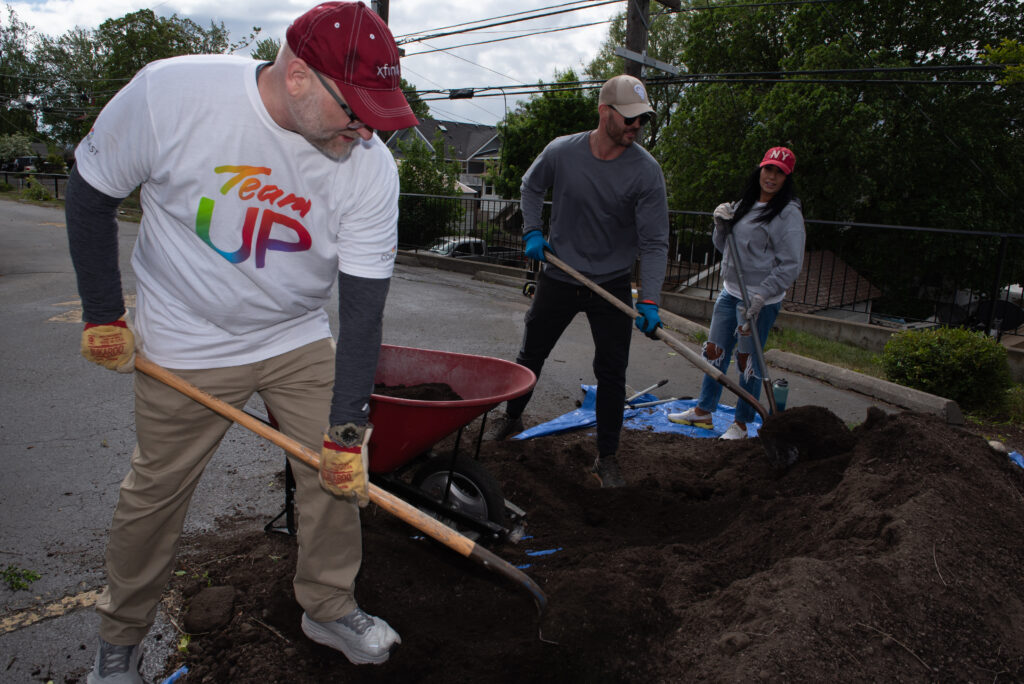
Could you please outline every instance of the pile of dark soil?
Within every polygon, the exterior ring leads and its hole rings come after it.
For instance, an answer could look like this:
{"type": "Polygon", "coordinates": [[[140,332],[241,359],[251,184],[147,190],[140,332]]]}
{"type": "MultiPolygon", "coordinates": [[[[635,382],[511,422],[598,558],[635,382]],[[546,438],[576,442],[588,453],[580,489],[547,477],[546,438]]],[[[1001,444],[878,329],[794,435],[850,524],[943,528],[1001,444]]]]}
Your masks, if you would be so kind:
{"type": "Polygon", "coordinates": [[[852,432],[824,409],[796,408],[775,417],[774,438],[793,445],[800,459],[784,473],[770,467],[761,439],[730,442],[624,430],[620,458],[627,488],[600,490],[585,472],[593,457],[593,437],[585,431],[522,441],[483,444],[480,460],[501,484],[507,498],[528,512],[528,538],[493,548],[501,557],[524,568],[550,598],[542,621],[525,589],[433,542],[373,505],[364,511],[364,562],[356,593],[361,607],[388,620],[404,639],[385,666],[351,666],[343,656],[304,638],[290,584],[297,551],[292,536],[262,533],[263,520],[231,520],[235,532],[189,540],[166,607],[179,626],[200,613],[206,585],[225,586],[227,625],[193,636],[186,652],[167,666],[167,674],[187,663],[189,682],[735,682],[1019,681],[1024,679],[1024,605],[1021,601],[1024,472],[977,436],[924,415],[872,413],[852,432]]]}

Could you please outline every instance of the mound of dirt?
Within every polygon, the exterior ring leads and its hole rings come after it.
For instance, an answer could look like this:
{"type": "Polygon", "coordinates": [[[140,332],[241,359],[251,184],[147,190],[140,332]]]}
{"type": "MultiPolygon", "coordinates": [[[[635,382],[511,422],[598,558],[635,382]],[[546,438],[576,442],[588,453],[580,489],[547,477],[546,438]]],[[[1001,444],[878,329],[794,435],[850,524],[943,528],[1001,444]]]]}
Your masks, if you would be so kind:
{"type": "MultiPolygon", "coordinates": [[[[295,538],[262,532],[263,521],[231,520],[234,531],[189,540],[165,607],[180,626],[207,584],[234,588],[233,613],[226,625],[192,637],[188,650],[167,666],[167,674],[187,663],[189,682],[626,682],[1019,681],[1024,678],[1024,606],[1021,601],[1024,472],[977,436],[924,415],[871,413],[852,433],[835,418],[796,407],[781,414],[773,445],[793,448],[799,459],[784,472],[770,466],[762,440],[727,442],[624,430],[620,458],[627,488],[601,490],[585,472],[593,459],[593,436],[584,431],[519,442],[484,443],[479,457],[509,499],[528,513],[527,538],[491,548],[534,578],[547,595],[550,607],[541,620],[526,590],[418,533],[372,504],[364,513],[364,562],[356,593],[361,607],[390,621],[404,640],[384,666],[353,666],[339,654],[305,639],[290,584],[296,556],[295,538]]],[[[463,449],[476,440],[463,434],[463,449]]]]}

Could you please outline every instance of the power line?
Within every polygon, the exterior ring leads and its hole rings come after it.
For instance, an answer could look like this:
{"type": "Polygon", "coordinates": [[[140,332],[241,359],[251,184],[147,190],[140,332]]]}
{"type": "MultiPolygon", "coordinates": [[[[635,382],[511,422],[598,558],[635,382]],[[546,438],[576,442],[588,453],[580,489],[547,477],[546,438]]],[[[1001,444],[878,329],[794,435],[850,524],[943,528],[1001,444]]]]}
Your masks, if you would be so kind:
{"type": "MultiPolygon", "coordinates": [[[[413,36],[395,40],[400,45],[414,42],[419,42],[478,30],[552,16],[615,3],[623,2],[625,0],[603,0],[584,7],[580,7],[564,9],[558,9],[554,11],[541,13],[526,17],[493,22],[472,28],[454,31],[440,32],[423,36],[413,36]]],[[[479,21],[489,21],[487,18],[479,21]]],[[[517,15],[504,15],[509,17],[517,15]]]]}
{"type": "Polygon", "coordinates": [[[406,54],[406,58],[413,56],[433,53],[434,52],[499,42],[550,33],[576,29],[610,23],[613,20],[604,20],[569,26],[536,30],[518,35],[450,46],[445,48],[434,48],[406,54]]]}
{"type": "MultiPolygon", "coordinates": [[[[585,9],[610,3],[595,3],[590,0],[574,0],[574,1],[546,7],[536,8],[529,10],[491,17],[485,19],[469,21],[422,31],[417,31],[396,36],[396,40],[409,39],[429,31],[442,31],[454,28],[463,27],[482,22],[508,18],[545,10],[560,8],[582,3],[590,3],[584,7],[576,8],[579,9],[585,9]]],[[[614,0],[620,2],[624,0],[614,0]]]]}

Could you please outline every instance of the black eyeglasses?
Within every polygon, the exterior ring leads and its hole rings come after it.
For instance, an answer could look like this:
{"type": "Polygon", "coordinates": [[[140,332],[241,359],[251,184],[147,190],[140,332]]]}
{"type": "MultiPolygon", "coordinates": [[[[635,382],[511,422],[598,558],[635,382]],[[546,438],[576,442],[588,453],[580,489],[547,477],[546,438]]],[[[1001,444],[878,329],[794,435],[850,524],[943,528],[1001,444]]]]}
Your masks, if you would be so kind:
{"type": "Polygon", "coordinates": [[[346,128],[354,130],[362,128],[371,128],[366,124],[359,120],[350,107],[332,90],[327,82],[319,72],[311,68],[310,69],[316,76],[323,86],[331,96],[338,104],[345,114],[349,117],[350,121],[346,128]]]}
{"type": "Polygon", "coordinates": [[[627,117],[618,110],[615,105],[608,105],[623,117],[624,124],[628,126],[632,124],[639,119],[641,127],[648,124],[652,118],[652,112],[645,112],[642,114],[637,116],[627,117]]]}

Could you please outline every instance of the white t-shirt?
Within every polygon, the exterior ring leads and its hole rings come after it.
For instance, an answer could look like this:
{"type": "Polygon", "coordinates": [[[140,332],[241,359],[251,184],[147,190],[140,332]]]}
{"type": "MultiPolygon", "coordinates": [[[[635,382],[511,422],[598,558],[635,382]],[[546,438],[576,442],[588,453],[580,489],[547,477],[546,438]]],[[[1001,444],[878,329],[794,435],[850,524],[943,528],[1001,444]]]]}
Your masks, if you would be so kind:
{"type": "Polygon", "coordinates": [[[331,161],[299,135],[279,127],[266,111],[257,89],[255,60],[224,56],[188,56],[148,64],[105,108],[75,155],[80,175],[94,188],[112,197],[125,197],[141,183],[143,219],[131,262],[137,279],[136,326],[144,353],[156,363],[172,368],[208,368],[238,365],[266,359],[331,335],[324,306],[332,294],[338,271],[361,278],[390,278],[397,250],[398,176],[393,156],[376,135],[355,145],[347,160],[331,161]]]}

